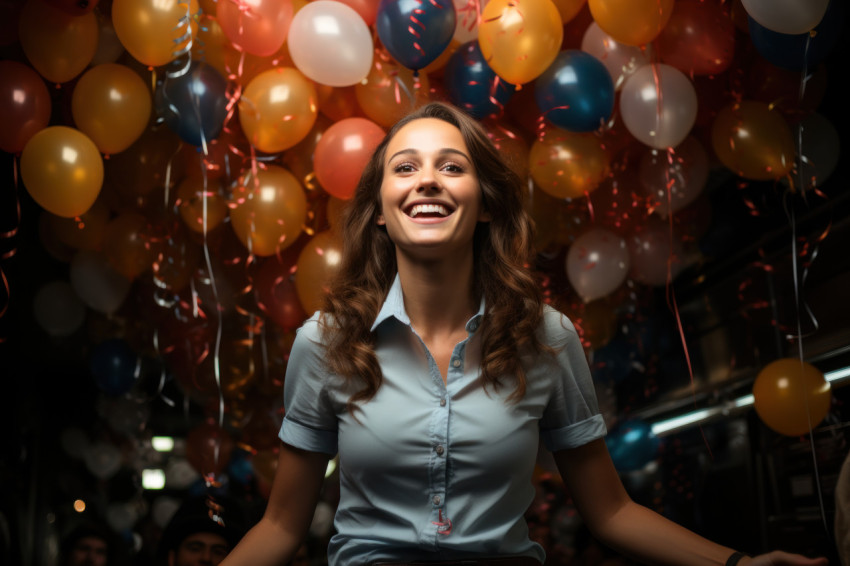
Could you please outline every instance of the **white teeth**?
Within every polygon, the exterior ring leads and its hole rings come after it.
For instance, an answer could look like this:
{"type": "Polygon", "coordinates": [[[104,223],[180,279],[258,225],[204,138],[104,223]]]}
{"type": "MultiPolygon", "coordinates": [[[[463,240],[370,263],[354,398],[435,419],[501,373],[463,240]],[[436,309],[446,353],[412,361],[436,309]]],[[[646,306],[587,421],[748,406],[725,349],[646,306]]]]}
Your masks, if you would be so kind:
{"type": "Polygon", "coordinates": [[[413,206],[409,214],[413,218],[420,214],[435,213],[444,216],[448,216],[449,212],[445,206],[438,204],[419,204],[413,206]]]}

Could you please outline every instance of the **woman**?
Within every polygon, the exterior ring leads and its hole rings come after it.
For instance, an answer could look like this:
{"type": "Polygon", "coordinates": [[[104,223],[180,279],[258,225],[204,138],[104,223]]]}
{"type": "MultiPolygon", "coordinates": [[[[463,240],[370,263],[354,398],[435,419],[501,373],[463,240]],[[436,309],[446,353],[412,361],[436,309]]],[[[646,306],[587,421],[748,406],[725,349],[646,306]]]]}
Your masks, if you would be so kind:
{"type": "Polygon", "coordinates": [[[285,381],[285,414],[278,470],[265,516],[244,538],[224,564],[280,565],[293,556],[309,526],[329,457],[339,452],[341,495],[328,557],[331,565],[428,563],[533,566],[544,562],[543,548],[529,540],[523,516],[533,497],[531,478],[539,439],[554,453],[558,467],[581,515],[597,537],[621,552],[648,563],[708,565],[745,564],[817,566],[826,562],[777,552],[750,559],[698,536],[630,501],[610,460],[603,439],[605,431],[581,345],[570,320],[543,304],[541,293],[526,266],[531,256],[531,225],[521,203],[522,182],[502,161],[479,124],[452,107],[432,102],[394,125],[365,169],[345,221],[345,255],[322,311],[303,324],[293,347],[285,381]]]}

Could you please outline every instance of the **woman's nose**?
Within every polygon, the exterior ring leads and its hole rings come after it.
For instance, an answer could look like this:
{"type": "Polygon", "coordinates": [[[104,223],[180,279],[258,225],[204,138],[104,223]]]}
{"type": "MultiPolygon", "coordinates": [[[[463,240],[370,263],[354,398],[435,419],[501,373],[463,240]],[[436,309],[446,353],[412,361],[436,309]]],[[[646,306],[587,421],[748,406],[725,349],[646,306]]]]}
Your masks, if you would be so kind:
{"type": "Polygon", "coordinates": [[[418,193],[433,191],[439,191],[440,187],[436,176],[431,168],[424,168],[420,171],[420,175],[418,180],[416,189],[418,193]]]}

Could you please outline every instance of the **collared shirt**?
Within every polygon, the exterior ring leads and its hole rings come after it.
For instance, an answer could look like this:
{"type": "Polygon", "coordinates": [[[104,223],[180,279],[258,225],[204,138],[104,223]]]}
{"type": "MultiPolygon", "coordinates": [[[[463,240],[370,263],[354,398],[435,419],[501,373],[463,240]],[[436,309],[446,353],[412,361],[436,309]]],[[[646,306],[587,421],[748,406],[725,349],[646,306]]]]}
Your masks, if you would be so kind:
{"type": "Polygon", "coordinates": [[[397,277],[372,328],[377,333],[375,350],[384,378],[375,396],[352,415],[345,408],[350,395],[363,386],[328,373],[317,313],[299,329],[288,363],[284,389],[285,415],[279,438],[297,448],[340,456],[340,499],[335,518],[335,533],[330,542],[328,556],[330,566],[367,564],[374,561],[435,560],[504,555],[526,555],[545,561],[542,546],[530,540],[524,516],[535,494],[532,479],[540,439],[552,451],[579,446],[606,434],[584,352],[572,323],[563,315],[547,306],[539,333],[542,342],[554,348],[555,354],[522,359],[527,371],[527,393],[517,403],[506,399],[514,390],[510,378],[499,389],[484,385],[480,373],[481,337],[476,333],[484,313],[484,303],[466,325],[467,337],[454,347],[445,383],[430,352],[410,324],[404,305],[400,283],[397,277]]]}

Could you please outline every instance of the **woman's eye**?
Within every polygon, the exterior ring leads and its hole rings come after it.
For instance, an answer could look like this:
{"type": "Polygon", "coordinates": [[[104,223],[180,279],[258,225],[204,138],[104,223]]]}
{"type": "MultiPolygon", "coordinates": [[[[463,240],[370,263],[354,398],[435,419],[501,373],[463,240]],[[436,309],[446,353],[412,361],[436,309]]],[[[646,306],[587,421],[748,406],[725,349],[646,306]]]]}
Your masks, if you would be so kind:
{"type": "Polygon", "coordinates": [[[461,173],[464,171],[463,167],[458,164],[452,163],[448,163],[443,166],[444,170],[455,173],[461,173]]]}
{"type": "Polygon", "coordinates": [[[401,163],[403,164],[396,165],[394,168],[394,172],[398,173],[402,173],[411,172],[414,170],[412,165],[408,163],[401,163]]]}

